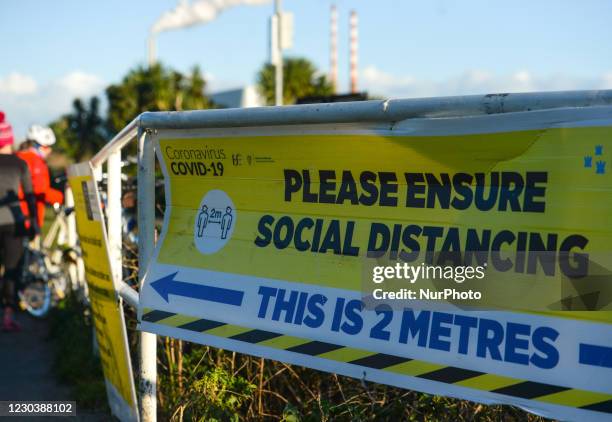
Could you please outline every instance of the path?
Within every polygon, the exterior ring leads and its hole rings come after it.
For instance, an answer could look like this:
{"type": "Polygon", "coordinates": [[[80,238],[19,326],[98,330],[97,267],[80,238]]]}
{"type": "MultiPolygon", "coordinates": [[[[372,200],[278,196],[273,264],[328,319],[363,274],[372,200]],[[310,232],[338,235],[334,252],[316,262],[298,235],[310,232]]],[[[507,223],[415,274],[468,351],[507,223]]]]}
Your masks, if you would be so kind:
{"type": "MultiPolygon", "coordinates": [[[[17,319],[23,326],[23,330],[18,333],[8,333],[0,332],[0,400],[71,400],[69,387],[58,383],[53,374],[52,367],[54,356],[52,344],[49,340],[49,325],[47,321],[32,318],[24,314],[20,314],[17,319]]],[[[98,421],[109,420],[109,415],[93,415],[79,409],[77,404],[77,418],[53,418],[49,417],[33,418],[23,418],[29,422],[42,421],[63,420],[98,421]]],[[[10,418],[11,421],[17,421],[21,418],[10,418]]]]}

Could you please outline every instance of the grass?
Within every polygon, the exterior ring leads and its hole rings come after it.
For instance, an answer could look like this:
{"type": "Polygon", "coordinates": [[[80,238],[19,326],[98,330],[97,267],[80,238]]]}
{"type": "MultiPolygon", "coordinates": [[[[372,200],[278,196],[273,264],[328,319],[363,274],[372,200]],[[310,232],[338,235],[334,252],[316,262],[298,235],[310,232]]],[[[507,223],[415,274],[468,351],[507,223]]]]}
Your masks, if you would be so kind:
{"type": "MultiPolygon", "coordinates": [[[[186,421],[190,420],[215,421],[274,420],[292,422],[345,421],[473,421],[538,422],[546,420],[511,406],[488,406],[468,401],[436,396],[375,384],[362,385],[358,380],[257,358],[163,337],[158,337],[158,410],[161,420],[186,421]]],[[[72,296],[68,296],[50,315],[51,333],[55,346],[54,368],[59,379],[71,386],[74,399],[82,408],[109,413],[103,376],[99,358],[94,355],[92,346],[93,336],[90,312],[72,296]]],[[[134,316],[127,313],[132,352],[135,348],[134,316]]]]}
{"type": "Polygon", "coordinates": [[[69,295],[59,303],[58,307],[53,309],[50,314],[50,336],[53,342],[55,350],[55,358],[53,364],[53,368],[60,381],[70,386],[73,397],[81,408],[86,408],[95,411],[109,411],[106,398],[106,390],[100,360],[93,352],[93,333],[91,316],[87,308],[76,299],[73,295],[69,295]]]}

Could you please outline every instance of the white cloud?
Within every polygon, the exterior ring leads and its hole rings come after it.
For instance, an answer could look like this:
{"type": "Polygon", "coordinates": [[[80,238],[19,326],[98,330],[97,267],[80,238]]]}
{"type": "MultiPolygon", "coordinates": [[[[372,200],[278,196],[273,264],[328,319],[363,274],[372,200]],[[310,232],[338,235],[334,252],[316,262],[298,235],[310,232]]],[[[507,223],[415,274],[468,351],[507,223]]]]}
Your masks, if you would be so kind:
{"type": "Polygon", "coordinates": [[[498,74],[482,69],[473,69],[443,80],[436,80],[424,78],[417,78],[411,75],[395,75],[387,72],[375,66],[368,66],[361,71],[361,86],[372,95],[391,97],[422,97],[479,94],[506,92],[522,92],[591,89],[612,89],[612,71],[598,77],[588,78],[562,74],[544,75],[536,75],[527,70],[518,70],[512,73],[504,74],[498,74]]]}
{"type": "Polygon", "coordinates": [[[86,73],[81,71],[74,71],[60,78],[55,85],[70,92],[75,97],[89,96],[96,92],[100,91],[104,85],[101,79],[95,75],[86,73]]]}
{"type": "Polygon", "coordinates": [[[69,73],[55,80],[42,84],[37,83],[35,79],[27,75],[16,73],[11,73],[5,76],[0,75],[0,109],[5,112],[7,120],[12,124],[17,140],[21,140],[25,134],[28,126],[32,124],[47,124],[62,115],[70,111],[72,102],[76,98],[86,99],[94,95],[100,95],[105,85],[98,76],[77,70],[69,73]]]}
{"type": "Polygon", "coordinates": [[[409,87],[414,85],[416,81],[412,76],[396,76],[385,72],[373,66],[367,66],[362,72],[362,79],[366,85],[375,85],[377,89],[384,93],[392,90],[398,86],[409,87]]]}
{"type": "Polygon", "coordinates": [[[0,79],[0,94],[14,95],[31,94],[37,90],[37,85],[36,81],[32,78],[26,75],[15,72],[9,74],[5,77],[0,79]]]}

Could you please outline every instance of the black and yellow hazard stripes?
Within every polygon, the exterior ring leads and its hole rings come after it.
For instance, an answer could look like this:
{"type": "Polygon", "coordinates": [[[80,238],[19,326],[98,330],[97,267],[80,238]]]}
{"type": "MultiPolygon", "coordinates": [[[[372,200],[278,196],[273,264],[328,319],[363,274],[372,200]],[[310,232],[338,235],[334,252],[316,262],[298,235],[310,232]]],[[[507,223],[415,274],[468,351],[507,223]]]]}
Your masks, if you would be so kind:
{"type": "Polygon", "coordinates": [[[143,322],[153,323],[243,342],[315,357],[408,376],[520,398],[612,414],[612,394],[607,394],[576,389],[491,374],[452,366],[437,364],[415,359],[343,346],[331,343],[290,336],[263,330],[248,328],[216,321],[145,308],[142,317],[143,322]]]}

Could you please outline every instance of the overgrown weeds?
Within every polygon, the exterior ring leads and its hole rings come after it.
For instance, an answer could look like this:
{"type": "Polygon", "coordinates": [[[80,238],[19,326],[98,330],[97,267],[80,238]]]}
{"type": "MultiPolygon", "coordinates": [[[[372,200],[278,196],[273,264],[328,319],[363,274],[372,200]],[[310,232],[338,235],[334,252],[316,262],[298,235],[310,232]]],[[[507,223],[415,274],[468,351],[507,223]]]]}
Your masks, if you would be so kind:
{"type": "Polygon", "coordinates": [[[108,410],[104,380],[100,360],[93,352],[93,333],[91,315],[87,307],[78,301],[74,294],[70,294],[53,309],[50,314],[50,334],[55,350],[55,358],[53,364],[54,369],[59,379],[65,384],[70,385],[74,399],[78,404],[79,408],[85,408],[96,411],[108,410]]]}
{"type": "Polygon", "coordinates": [[[158,399],[162,420],[185,421],[234,421],[251,420],[292,422],[363,421],[540,421],[544,419],[510,406],[487,406],[467,401],[425,394],[378,384],[363,383],[359,380],[216,349],[167,338],[160,338],[158,353],[158,368],[159,380],[158,399]]]}
{"type": "MultiPolygon", "coordinates": [[[[159,420],[182,421],[280,421],[284,422],[371,421],[534,421],[544,420],[512,406],[487,406],[476,403],[375,384],[333,374],[328,374],[306,368],[258,358],[158,336],[158,406],[159,420]]],[[[51,315],[51,333],[56,345],[55,368],[61,380],[71,385],[79,406],[100,410],[107,407],[104,383],[99,359],[92,353],[93,330],[90,312],[73,297],[69,295],[51,315]]],[[[135,314],[130,310],[126,310],[129,342],[135,369],[137,344],[135,314]]]]}

